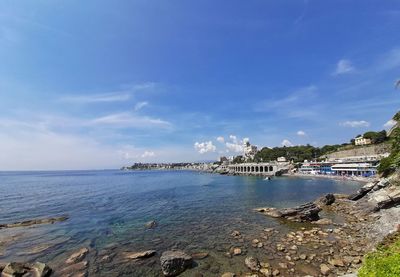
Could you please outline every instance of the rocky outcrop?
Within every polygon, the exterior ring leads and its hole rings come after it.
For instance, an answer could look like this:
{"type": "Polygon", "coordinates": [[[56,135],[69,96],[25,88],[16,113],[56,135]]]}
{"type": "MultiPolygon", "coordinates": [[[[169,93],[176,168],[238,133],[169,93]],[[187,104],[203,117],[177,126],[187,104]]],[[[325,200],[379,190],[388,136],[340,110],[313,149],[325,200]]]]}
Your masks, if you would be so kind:
{"type": "Polygon", "coordinates": [[[161,257],[160,259],[162,271],[165,277],[166,276],[176,276],[192,266],[193,260],[191,256],[180,250],[174,250],[172,251],[167,251],[163,252],[161,257]]]}
{"type": "Polygon", "coordinates": [[[384,189],[382,189],[374,193],[370,196],[368,201],[374,206],[374,211],[378,211],[381,209],[385,209],[393,207],[400,204],[400,188],[395,186],[391,186],[384,189]]]}
{"type": "Polygon", "coordinates": [[[50,276],[51,272],[52,272],[51,268],[47,265],[43,263],[39,262],[31,263],[23,263],[13,262],[7,264],[2,271],[1,274],[2,277],[12,277],[16,276],[21,277],[45,277],[50,276]]]}
{"type": "Polygon", "coordinates": [[[59,217],[56,217],[40,219],[35,219],[17,222],[12,223],[0,224],[0,229],[9,228],[22,227],[26,227],[39,224],[53,224],[56,222],[60,222],[64,221],[68,219],[68,216],[63,216],[59,217]]]}
{"type": "Polygon", "coordinates": [[[269,216],[277,218],[285,218],[292,221],[302,222],[309,221],[315,221],[319,219],[319,213],[322,209],[317,205],[315,203],[309,202],[293,208],[286,208],[282,209],[272,208],[266,207],[268,208],[262,208],[254,209],[257,211],[269,216]]]}
{"type": "Polygon", "coordinates": [[[355,193],[349,196],[348,200],[356,201],[360,199],[366,195],[367,193],[371,191],[376,184],[378,182],[371,182],[369,183],[368,183],[362,187],[355,193]]]}

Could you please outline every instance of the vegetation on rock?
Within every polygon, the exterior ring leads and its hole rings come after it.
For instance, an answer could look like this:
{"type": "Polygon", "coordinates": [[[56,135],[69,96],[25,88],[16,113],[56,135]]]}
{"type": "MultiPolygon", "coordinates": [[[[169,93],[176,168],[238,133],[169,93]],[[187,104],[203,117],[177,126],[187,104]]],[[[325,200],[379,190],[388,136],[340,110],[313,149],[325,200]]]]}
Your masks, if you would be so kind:
{"type": "Polygon", "coordinates": [[[364,259],[364,262],[358,273],[358,276],[363,277],[373,277],[377,276],[394,277],[400,276],[400,234],[399,232],[396,234],[388,237],[378,246],[376,251],[366,255],[364,259]]]}

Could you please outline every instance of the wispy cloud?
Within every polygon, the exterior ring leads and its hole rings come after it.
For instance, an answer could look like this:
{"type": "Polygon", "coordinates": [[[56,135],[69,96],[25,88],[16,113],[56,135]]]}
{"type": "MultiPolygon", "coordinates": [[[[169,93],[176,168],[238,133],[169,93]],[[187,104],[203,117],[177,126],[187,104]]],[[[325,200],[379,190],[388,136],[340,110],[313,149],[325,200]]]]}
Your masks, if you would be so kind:
{"type": "Polygon", "coordinates": [[[144,102],[140,102],[135,105],[134,110],[134,111],[138,111],[140,110],[149,104],[147,101],[142,101],[144,102]]]}
{"type": "Polygon", "coordinates": [[[346,59],[342,59],[340,60],[339,60],[336,66],[336,68],[334,72],[333,71],[333,75],[339,75],[351,73],[355,71],[355,69],[351,61],[346,59]]]}
{"type": "MultiPolygon", "coordinates": [[[[121,102],[126,101],[132,98],[133,94],[140,91],[148,91],[154,89],[156,84],[152,82],[146,82],[146,83],[130,85],[125,88],[121,90],[113,91],[104,93],[96,94],[91,94],[87,93],[84,95],[70,95],[64,96],[59,99],[61,102],[65,102],[81,104],[99,103],[116,102],[121,102]]],[[[142,104],[145,103],[147,104],[147,102],[141,102],[142,104]]]]}
{"type": "Polygon", "coordinates": [[[167,129],[172,127],[172,124],[169,122],[161,119],[145,116],[141,116],[126,112],[124,113],[120,113],[112,114],[90,120],[87,124],[90,125],[105,126],[117,128],[152,128],[157,127],[167,129]]]}
{"type": "Polygon", "coordinates": [[[359,120],[361,121],[346,121],[339,123],[340,126],[347,127],[356,128],[365,127],[369,127],[370,125],[370,123],[364,120],[359,120]]]}
{"type": "Polygon", "coordinates": [[[126,92],[123,93],[119,92],[115,92],[117,93],[96,94],[92,95],[76,96],[69,96],[63,97],[59,100],[64,102],[79,103],[92,103],[111,102],[117,102],[126,101],[130,99],[131,98],[131,94],[126,92]]]}
{"type": "Polygon", "coordinates": [[[217,141],[221,143],[224,143],[225,140],[223,136],[220,136],[216,138],[217,141]]]}

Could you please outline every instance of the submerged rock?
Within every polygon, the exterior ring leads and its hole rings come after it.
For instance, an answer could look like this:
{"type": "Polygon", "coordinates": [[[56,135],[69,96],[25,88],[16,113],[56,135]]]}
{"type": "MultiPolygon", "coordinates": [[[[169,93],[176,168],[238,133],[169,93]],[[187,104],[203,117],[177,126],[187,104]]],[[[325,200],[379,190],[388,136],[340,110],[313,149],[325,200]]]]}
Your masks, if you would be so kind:
{"type": "Polygon", "coordinates": [[[167,251],[163,252],[160,259],[162,271],[165,277],[166,276],[175,276],[181,273],[191,266],[193,262],[193,260],[191,256],[180,250],[175,250],[171,251],[167,251]]]}
{"type": "Polygon", "coordinates": [[[257,258],[250,256],[245,258],[245,264],[250,270],[254,271],[258,271],[262,268],[261,267],[259,260],[257,258]]]}
{"type": "Polygon", "coordinates": [[[66,264],[78,263],[79,262],[83,260],[89,251],[88,248],[84,247],[86,248],[81,248],[81,249],[74,253],[66,260],[66,264]]]}
{"type": "Polygon", "coordinates": [[[156,251],[154,250],[147,250],[149,251],[135,252],[125,252],[124,254],[125,258],[130,259],[142,259],[150,257],[156,254],[156,251]]]}
{"type": "Polygon", "coordinates": [[[193,259],[197,260],[206,259],[204,258],[208,257],[209,253],[207,252],[198,252],[200,253],[195,253],[191,255],[193,259]]]}
{"type": "Polygon", "coordinates": [[[56,217],[40,219],[35,219],[17,222],[12,223],[0,224],[0,229],[9,228],[22,227],[26,227],[39,224],[52,224],[56,222],[60,222],[64,221],[68,219],[68,216],[59,216],[61,217],[56,217]]]}

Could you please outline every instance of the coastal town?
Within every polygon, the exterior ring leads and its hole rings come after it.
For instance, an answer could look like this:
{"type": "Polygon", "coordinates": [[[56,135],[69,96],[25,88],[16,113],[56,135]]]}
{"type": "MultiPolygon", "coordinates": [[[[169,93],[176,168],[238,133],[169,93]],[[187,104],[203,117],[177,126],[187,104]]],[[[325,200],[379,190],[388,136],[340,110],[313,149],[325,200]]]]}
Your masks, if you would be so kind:
{"type": "MultiPolygon", "coordinates": [[[[132,166],[121,168],[125,170],[133,170],[137,169],[144,170],[195,170],[222,174],[237,175],[270,176],[278,176],[282,175],[299,176],[339,177],[346,178],[355,178],[361,180],[367,180],[373,178],[377,175],[377,168],[380,161],[390,155],[390,148],[387,142],[392,131],[389,131],[387,136],[385,131],[383,141],[376,144],[374,144],[372,140],[361,135],[356,137],[352,140],[353,144],[342,146],[343,150],[339,149],[335,151],[316,157],[312,160],[295,161],[291,160],[284,156],[278,157],[274,160],[264,161],[256,161],[256,157],[259,151],[257,146],[251,145],[249,141],[244,142],[242,155],[226,157],[222,155],[217,162],[191,163],[137,163],[132,166]]],[[[289,151],[291,147],[283,147],[289,151]]]]}

